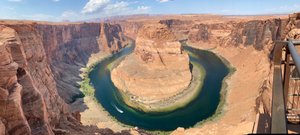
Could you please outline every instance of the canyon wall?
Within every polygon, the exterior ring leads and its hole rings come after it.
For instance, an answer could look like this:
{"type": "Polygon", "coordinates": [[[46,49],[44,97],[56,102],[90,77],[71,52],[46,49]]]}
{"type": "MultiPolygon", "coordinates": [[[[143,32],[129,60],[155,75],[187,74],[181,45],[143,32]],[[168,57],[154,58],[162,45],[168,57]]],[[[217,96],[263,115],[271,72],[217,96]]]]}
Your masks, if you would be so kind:
{"type": "Polygon", "coordinates": [[[115,52],[124,46],[126,38],[122,35],[120,26],[116,25],[104,24],[49,24],[1,22],[0,29],[0,106],[0,134],[47,134],[75,132],[85,131],[77,117],[73,116],[68,104],[74,101],[74,96],[80,95],[79,86],[76,82],[80,81],[79,73],[79,69],[85,66],[91,54],[103,51],[115,52]]]}
{"type": "Polygon", "coordinates": [[[121,24],[124,35],[125,35],[134,39],[136,38],[137,34],[139,29],[142,28],[144,23],[142,22],[135,22],[121,21],[112,22],[115,24],[121,24]]]}
{"type": "MultiPolygon", "coordinates": [[[[228,20],[222,22],[218,21],[214,22],[213,20],[209,23],[200,21],[190,20],[171,19],[167,20],[156,20],[161,23],[169,26],[179,39],[186,40],[190,43],[193,44],[193,43],[222,46],[234,46],[238,47],[249,46],[253,46],[257,50],[261,50],[269,48],[273,41],[283,39],[287,33],[285,28],[288,22],[288,19],[284,19],[276,18],[260,20],[242,20],[238,18],[234,19],[228,20]]],[[[131,27],[140,28],[141,24],[140,22],[128,21],[120,21],[120,25],[125,28],[129,26],[131,27]]],[[[135,29],[133,32],[132,29],[124,29],[124,33],[131,33],[132,37],[136,37],[135,29]]]]}
{"type": "Polygon", "coordinates": [[[81,68],[85,67],[91,54],[97,53],[101,51],[116,52],[124,47],[126,40],[119,25],[112,25],[105,23],[100,24],[98,23],[87,23],[83,24],[56,25],[36,25],[37,30],[41,36],[47,57],[55,78],[57,85],[58,91],[61,97],[68,103],[74,102],[73,97],[80,97],[81,94],[78,83],[81,79],[79,75],[81,68]]]}

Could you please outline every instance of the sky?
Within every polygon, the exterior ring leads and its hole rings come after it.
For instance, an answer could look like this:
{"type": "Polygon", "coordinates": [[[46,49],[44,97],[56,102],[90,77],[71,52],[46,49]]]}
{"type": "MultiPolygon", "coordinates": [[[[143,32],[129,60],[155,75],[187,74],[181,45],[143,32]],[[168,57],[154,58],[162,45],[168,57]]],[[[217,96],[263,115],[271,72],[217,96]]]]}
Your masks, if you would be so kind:
{"type": "Polygon", "coordinates": [[[48,21],[63,21],[67,20],[72,21],[77,21],[121,15],[144,14],[209,14],[232,15],[249,15],[272,14],[287,14],[300,11],[300,0],[227,0],[0,0],[0,19],[8,19],[48,21]]]}

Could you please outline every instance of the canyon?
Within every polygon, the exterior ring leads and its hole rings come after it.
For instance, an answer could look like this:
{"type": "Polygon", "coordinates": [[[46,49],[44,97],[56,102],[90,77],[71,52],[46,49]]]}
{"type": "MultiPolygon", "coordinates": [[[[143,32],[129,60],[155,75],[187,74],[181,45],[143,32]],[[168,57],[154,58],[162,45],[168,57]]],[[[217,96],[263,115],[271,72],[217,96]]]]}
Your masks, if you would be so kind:
{"type": "Polygon", "coordinates": [[[79,112],[71,109],[72,104],[77,97],[83,96],[79,89],[80,73],[79,69],[85,66],[91,54],[99,52],[100,50],[113,52],[124,46],[127,39],[122,35],[120,26],[116,25],[94,23],[88,24],[54,24],[44,23],[38,24],[35,22],[21,22],[1,21],[0,27],[1,53],[1,69],[0,74],[1,90],[0,109],[1,131],[5,134],[52,134],[67,133],[71,134],[78,133],[87,133],[103,132],[114,133],[110,130],[101,131],[95,127],[85,127],[81,126],[79,112]]]}
{"type": "MultiPolygon", "coordinates": [[[[173,15],[159,16],[133,18],[129,17],[125,20],[113,20],[103,23],[84,22],[80,23],[59,23],[24,21],[16,21],[4,20],[0,21],[0,135],[15,134],[114,134],[112,130],[107,128],[101,129],[95,125],[83,126],[81,122],[80,112],[82,111],[78,105],[82,100],[83,95],[80,89],[79,83],[82,79],[80,75],[82,71],[80,69],[86,67],[92,55],[102,52],[114,53],[125,47],[132,40],[138,41],[138,31],[146,24],[155,24],[160,23],[165,25],[175,34],[176,38],[195,48],[208,49],[227,59],[236,70],[232,76],[226,80],[227,84],[226,102],[221,115],[213,120],[202,125],[187,129],[179,128],[171,134],[177,135],[184,134],[237,134],[252,133],[256,117],[262,114],[270,115],[272,71],[272,50],[275,41],[290,38],[299,38],[300,13],[291,15],[265,16],[228,16],[206,15],[173,15]]],[[[140,130],[127,129],[118,134],[147,134],[140,130]]]]}

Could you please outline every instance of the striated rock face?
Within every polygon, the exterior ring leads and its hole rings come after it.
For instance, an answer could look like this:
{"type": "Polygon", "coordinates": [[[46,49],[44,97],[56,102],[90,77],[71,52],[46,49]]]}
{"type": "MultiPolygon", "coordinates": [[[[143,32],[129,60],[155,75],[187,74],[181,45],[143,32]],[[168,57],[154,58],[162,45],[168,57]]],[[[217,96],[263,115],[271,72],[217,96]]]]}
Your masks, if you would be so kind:
{"type": "Polygon", "coordinates": [[[0,135],[5,135],[6,131],[4,123],[1,121],[0,122],[0,135]]]}
{"type": "Polygon", "coordinates": [[[183,29],[182,33],[186,33],[187,37],[189,43],[194,43],[207,44],[207,46],[212,45],[217,46],[217,45],[226,47],[227,46],[245,47],[249,46],[253,46],[257,50],[271,49],[270,48],[272,44],[276,39],[280,39],[284,32],[282,28],[286,25],[286,20],[276,19],[260,20],[238,21],[238,18],[237,21],[227,21],[220,23],[221,22],[211,23],[203,23],[195,24],[191,26],[188,32],[185,31],[186,27],[182,28],[182,25],[176,25],[170,26],[177,29],[183,29]]]}
{"type": "Polygon", "coordinates": [[[16,30],[1,25],[0,43],[1,45],[1,69],[0,73],[1,91],[1,103],[0,107],[1,109],[0,116],[4,122],[7,134],[53,134],[51,127],[51,122],[58,122],[59,119],[64,112],[64,102],[60,98],[55,88],[55,82],[51,75],[47,74],[50,70],[49,66],[45,60],[45,53],[41,43],[41,40],[37,38],[36,31],[33,30],[32,27],[24,25],[17,30],[25,30],[22,32],[17,33],[16,30]],[[32,79],[34,78],[40,78],[38,79],[32,79]]]}
{"type": "Polygon", "coordinates": [[[95,129],[88,131],[89,127],[83,128],[80,123],[79,118],[76,112],[71,112],[70,108],[68,104],[74,100],[74,96],[80,94],[79,87],[76,81],[80,81],[79,74],[79,69],[84,67],[92,53],[97,53],[101,51],[107,51],[112,52],[117,51],[124,46],[125,39],[121,33],[120,27],[116,25],[104,24],[52,24],[20,23],[16,22],[14,23],[6,23],[0,24],[0,135],[5,134],[34,134],[32,135],[67,133],[85,133],[102,132],[95,129]]]}
{"type": "Polygon", "coordinates": [[[170,97],[175,95],[183,90],[188,87],[192,77],[191,72],[189,68],[189,58],[186,52],[181,49],[181,44],[177,40],[174,34],[168,29],[166,25],[158,24],[154,25],[147,25],[140,29],[139,33],[136,40],[136,47],[134,53],[126,57],[112,72],[111,76],[112,80],[116,87],[120,89],[124,93],[129,93],[133,98],[145,103],[155,102],[166,99],[170,97]]]}
{"type": "MultiPolygon", "coordinates": [[[[288,24],[288,20],[284,18],[285,19],[276,18],[260,19],[256,19],[230,18],[223,17],[221,18],[207,18],[199,16],[194,18],[184,17],[180,17],[183,19],[170,19],[164,20],[156,19],[159,23],[167,25],[176,36],[179,40],[187,40],[191,44],[202,44],[208,48],[213,48],[218,46],[222,46],[224,47],[229,46],[244,47],[253,46],[257,51],[265,50],[269,50],[272,46],[273,41],[283,39],[285,38],[285,36],[290,30],[284,29],[288,25],[292,25],[295,27],[300,25],[300,21],[295,19],[294,19],[293,23],[288,24]]],[[[124,27],[131,26],[129,27],[135,26],[136,27],[140,25],[141,21],[135,22],[131,20],[126,21],[128,22],[119,22],[124,27]]],[[[124,33],[131,33],[132,37],[136,37],[137,33],[136,31],[134,35],[134,32],[129,29],[124,29],[124,33]]]]}
{"type": "Polygon", "coordinates": [[[73,97],[80,96],[81,92],[79,91],[79,87],[78,83],[81,79],[80,74],[80,69],[84,67],[87,63],[91,55],[100,52],[100,51],[115,52],[122,48],[126,45],[126,40],[119,25],[113,25],[105,23],[100,24],[98,23],[85,23],[83,24],[52,25],[40,24],[36,25],[36,28],[40,35],[41,35],[43,44],[49,63],[54,75],[54,77],[57,83],[57,88],[60,96],[68,103],[74,102],[73,97]]]}
{"type": "Polygon", "coordinates": [[[275,20],[257,21],[251,21],[243,23],[239,23],[235,25],[235,29],[232,30],[230,34],[221,41],[222,44],[226,46],[231,45],[240,46],[238,45],[247,46],[252,46],[257,50],[261,50],[265,49],[270,48],[270,46],[276,39],[280,39],[281,37],[281,29],[280,29],[282,21],[279,19],[273,19],[275,20]]]}

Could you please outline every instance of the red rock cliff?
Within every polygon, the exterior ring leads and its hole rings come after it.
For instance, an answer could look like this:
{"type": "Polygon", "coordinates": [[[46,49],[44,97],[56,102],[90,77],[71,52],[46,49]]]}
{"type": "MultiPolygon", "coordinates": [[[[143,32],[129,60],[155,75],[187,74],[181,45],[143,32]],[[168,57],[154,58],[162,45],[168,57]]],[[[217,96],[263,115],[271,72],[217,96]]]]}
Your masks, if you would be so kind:
{"type": "MultiPolygon", "coordinates": [[[[207,44],[207,46],[234,46],[238,47],[249,46],[253,46],[256,50],[260,50],[269,49],[273,41],[283,39],[287,33],[285,28],[288,24],[288,19],[271,18],[261,19],[246,19],[225,17],[221,17],[221,19],[212,17],[210,18],[204,18],[200,16],[196,18],[191,18],[182,16],[181,19],[173,19],[161,20],[157,19],[157,22],[168,25],[176,35],[178,39],[186,40],[190,43],[196,43],[207,44]]],[[[130,20],[128,21],[120,21],[119,23],[124,27],[135,28],[135,30],[129,29],[124,29],[124,33],[130,33],[131,37],[136,37],[137,33],[137,29],[141,28],[143,21],[134,21],[130,20]]],[[[147,19],[143,22],[146,24],[147,19]]]]}
{"type": "Polygon", "coordinates": [[[113,25],[105,23],[101,24],[97,23],[85,23],[83,24],[54,25],[37,25],[35,26],[37,30],[41,36],[47,57],[57,83],[57,88],[60,95],[65,101],[69,103],[75,101],[72,97],[76,96],[80,96],[79,86],[78,83],[81,79],[79,75],[80,73],[79,69],[85,66],[91,54],[100,52],[101,51],[116,52],[120,49],[124,47],[126,40],[119,25],[113,25]]]}
{"type": "Polygon", "coordinates": [[[2,92],[1,96],[3,103],[0,108],[4,108],[0,115],[4,121],[7,133],[12,134],[53,134],[52,130],[67,111],[67,106],[59,96],[56,89],[56,84],[49,65],[47,62],[45,51],[43,47],[42,41],[39,37],[37,31],[31,25],[20,25],[19,27],[11,28],[2,25],[1,35],[1,60],[3,60],[2,66],[9,66],[8,71],[2,70],[1,78],[3,78],[1,88],[2,92]]]}
{"type": "Polygon", "coordinates": [[[73,101],[72,97],[80,94],[79,87],[75,82],[80,80],[79,75],[79,69],[85,66],[89,57],[92,53],[96,53],[100,51],[117,51],[124,46],[125,39],[122,34],[120,26],[107,24],[61,24],[63,25],[54,24],[19,23],[4,23],[0,25],[0,112],[0,134],[52,134],[60,132],[66,133],[67,129],[76,132],[83,131],[79,121],[74,118],[71,114],[68,103],[73,101]]]}

